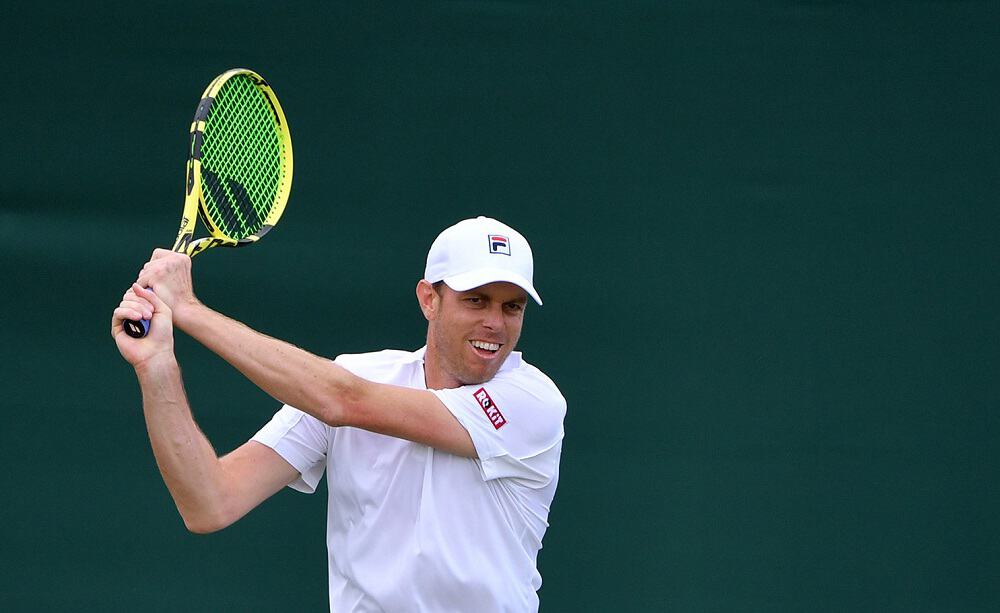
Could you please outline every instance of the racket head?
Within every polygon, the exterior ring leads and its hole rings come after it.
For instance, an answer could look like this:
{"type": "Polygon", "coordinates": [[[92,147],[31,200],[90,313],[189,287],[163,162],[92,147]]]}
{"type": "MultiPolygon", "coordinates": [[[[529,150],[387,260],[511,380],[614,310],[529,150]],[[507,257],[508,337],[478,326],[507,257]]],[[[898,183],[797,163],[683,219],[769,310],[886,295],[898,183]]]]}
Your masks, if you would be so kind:
{"type": "Polygon", "coordinates": [[[290,193],[293,170],[293,158],[290,134],[282,108],[270,85],[258,74],[248,68],[230,69],[216,77],[207,87],[200,100],[191,126],[185,211],[174,249],[193,255],[213,246],[240,247],[256,242],[275,225],[283,213],[290,193]],[[195,210],[208,230],[210,237],[192,241],[195,210]]]}

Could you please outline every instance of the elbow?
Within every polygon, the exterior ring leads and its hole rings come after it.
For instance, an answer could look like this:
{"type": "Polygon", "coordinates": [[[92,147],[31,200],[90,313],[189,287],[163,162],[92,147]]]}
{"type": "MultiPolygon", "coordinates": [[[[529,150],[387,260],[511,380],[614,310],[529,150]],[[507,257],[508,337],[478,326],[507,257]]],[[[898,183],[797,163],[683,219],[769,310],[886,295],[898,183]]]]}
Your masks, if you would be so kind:
{"type": "Polygon", "coordinates": [[[213,524],[197,522],[198,521],[189,521],[185,519],[184,523],[186,528],[190,533],[200,535],[210,534],[220,530],[224,527],[213,524]]]}
{"type": "Polygon", "coordinates": [[[227,527],[231,523],[201,519],[190,519],[184,518],[184,523],[187,530],[193,534],[203,535],[217,532],[227,527]]]}
{"type": "Polygon", "coordinates": [[[319,400],[319,414],[315,416],[328,425],[336,427],[341,426],[360,426],[359,419],[360,410],[364,405],[364,398],[369,381],[357,376],[338,365],[334,365],[334,371],[329,379],[329,384],[325,386],[323,399],[319,400]]]}
{"type": "Polygon", "coordinates": [[[223,513],[219,512],[187,512],[181,511],[181,515],[186,529],[191,533],[201,535],[208,534],[220,531],[232,524],[235,521],[223,513]]]}

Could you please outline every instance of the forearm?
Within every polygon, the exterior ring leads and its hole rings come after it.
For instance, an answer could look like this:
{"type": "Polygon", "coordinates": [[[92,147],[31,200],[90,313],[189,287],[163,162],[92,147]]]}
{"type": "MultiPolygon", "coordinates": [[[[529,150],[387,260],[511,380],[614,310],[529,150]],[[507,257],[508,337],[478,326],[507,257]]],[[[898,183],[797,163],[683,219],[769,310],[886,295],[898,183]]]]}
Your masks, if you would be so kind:
{"type": "Polygon", "coordinates": [[[330,360],[319,357],[294,345],[262,334],[197,302],[186,306],[182,316],[175,316],[175,324],[190,336],[224,359],[260,388],[280,402],[291,405],[331,425],[344,425],[346,410],[362,389],[362,381],[330,360]]]}
{"type": "Polygon", "coordinates": [[[179,367],[171,355],[136,367],[136,372],[142,391],[144,413],[152,449],[159,469],[181,515],[189,529],[196,532],[211,531],[229,522],[224,519],[226,496],[222,468],[215,451],[194,420],[185,393],[179,367]]]}
{"type": "Polygon", "coordinates": [[[235,367],[260,388],[281,402],[291,405],[331,426],[350,426],[416,442],[465,457],[476,457],[476,450],[469,434],[434,394],[428,391],[370,382],[325,359],[285,342],[259,333],[198,303],[191,303],[184,307],[182,315],[175,314],[175,325],[235,367]]]}

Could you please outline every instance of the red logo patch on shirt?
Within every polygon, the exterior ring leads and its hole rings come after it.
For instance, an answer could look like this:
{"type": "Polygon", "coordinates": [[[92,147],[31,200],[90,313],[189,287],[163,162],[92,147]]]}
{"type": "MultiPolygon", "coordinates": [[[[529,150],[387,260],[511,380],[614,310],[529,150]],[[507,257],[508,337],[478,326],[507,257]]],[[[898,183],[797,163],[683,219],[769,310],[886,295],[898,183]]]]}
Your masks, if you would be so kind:
{"type": "Polygon", "coordinates": [[[473,393],[474,397],[481,407],[489,420],[493,424],[494,428],[498,430],[507,423],[501,412],[484,388],[481,388],[473,393]]]}

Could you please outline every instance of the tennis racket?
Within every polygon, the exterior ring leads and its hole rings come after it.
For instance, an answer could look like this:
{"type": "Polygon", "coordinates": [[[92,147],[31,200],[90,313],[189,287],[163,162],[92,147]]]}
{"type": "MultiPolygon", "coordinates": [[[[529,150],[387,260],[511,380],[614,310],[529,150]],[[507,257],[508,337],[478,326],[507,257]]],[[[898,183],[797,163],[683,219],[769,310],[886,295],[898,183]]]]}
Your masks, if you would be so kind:
{"type": "MultiPolygon", "coordinates": [[[[268,83],[252,70],[236,68],[217,76],[206,88],[198,105],[190,130],[189,156],[186,167],[186,193],[181,223],[172,250],[194,256],[212,247],[242,247],[256,242],[276,224],[285,208],[291,187],[293,164],[292,147],[286,120],[280,105],[268,83]],[[201,218],[210,236],[193,239],[196,213],[201,218]]],[[[125,331],[130,337],[141,338],[148,334],[149,320],[128,320],[122,323],[125,331]]]]}

